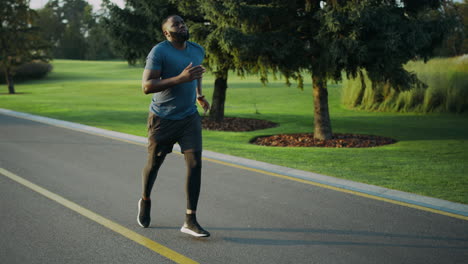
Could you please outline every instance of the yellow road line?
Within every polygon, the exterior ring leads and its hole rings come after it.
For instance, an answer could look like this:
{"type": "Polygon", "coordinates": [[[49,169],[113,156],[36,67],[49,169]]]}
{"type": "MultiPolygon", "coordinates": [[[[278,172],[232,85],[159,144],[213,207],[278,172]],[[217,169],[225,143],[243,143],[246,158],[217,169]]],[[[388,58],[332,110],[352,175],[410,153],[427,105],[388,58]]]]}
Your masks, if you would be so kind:
{"type": "Polygon", "coordinates": [[[114,222],[62,197],[43,188],[5,169],[0,168],[0,173],[14,181],[68,208],[80,214],[129,239],[177,263],[186,264],[199,263],[150,239],[114,222]]]}
{"type": "Polygon", "coordinates": [[[253,168],[248,167],[218,160],[204,157],[203,159],[212,162],[232,167],[238,168],[255,172],[272,176],[284,179],[290,180],[324,188],[346,193],[381,201],[421,210],[434,213],[451,217],[464,220],[468,220],[467,216],[456,214],[422,206],[399,201],[377,196],[356,191],[346,189],[324,184],[302,179],[270,172],[259,169],[253,168]]]}

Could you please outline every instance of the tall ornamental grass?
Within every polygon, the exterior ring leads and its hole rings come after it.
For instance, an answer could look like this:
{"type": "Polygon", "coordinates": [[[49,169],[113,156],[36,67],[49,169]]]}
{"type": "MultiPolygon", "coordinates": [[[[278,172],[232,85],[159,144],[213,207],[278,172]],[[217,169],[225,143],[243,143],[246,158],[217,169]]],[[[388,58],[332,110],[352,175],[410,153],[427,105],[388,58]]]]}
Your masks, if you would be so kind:
{"type": "Polygon", "coordinates": [[[387,84],[376,85],[371,83],[364,72],[363,79],[359,78],[353,79],[344,79],[343,86],[342,100],[343,104],[349,107],[367,110],[397,112],[419,112],[423,113],[434,112],[444,112],[459,113],[468,112],[468,54],[462,56],[451,58],[439,58],[433,59],[426,63],[419,61],[413,61],[404,66],[408,71],[416,73],[418,77],[427,87],[419,86],[410,88],[410,90],[398,92],[387,84]]]}

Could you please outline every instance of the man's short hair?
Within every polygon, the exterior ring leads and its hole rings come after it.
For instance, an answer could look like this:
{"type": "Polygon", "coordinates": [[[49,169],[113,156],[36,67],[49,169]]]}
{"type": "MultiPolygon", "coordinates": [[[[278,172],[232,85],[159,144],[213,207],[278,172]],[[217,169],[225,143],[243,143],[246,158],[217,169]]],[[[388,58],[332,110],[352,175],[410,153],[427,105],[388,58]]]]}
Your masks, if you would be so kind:
{"type": "Polygon", "coordinates": [[[172,14],[174,15],[170,15],[163,20],[161,26],[162,31],[164,31],[164,27],[168,20],[173,17],[178,16],[180,15],[178,15],[172,14]]]}

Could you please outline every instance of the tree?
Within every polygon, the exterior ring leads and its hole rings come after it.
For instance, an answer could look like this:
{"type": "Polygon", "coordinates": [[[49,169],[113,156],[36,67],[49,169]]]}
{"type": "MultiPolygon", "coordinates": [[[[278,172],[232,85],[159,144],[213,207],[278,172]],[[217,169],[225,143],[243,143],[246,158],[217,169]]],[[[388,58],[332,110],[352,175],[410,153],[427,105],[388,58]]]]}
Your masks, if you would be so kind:
{"type": "Polygon", "coordinates": [[[65,29],[65,25],[62,21],[62,19],[57,13],[59,12],[54,11],[54,7],[52,7],[50,1],[44,8],[37,10],[38,18],[34,21],[34,25],[41,29],[42,38],[46,40],[51,44],[52,48],[52,53],[55,57],[58,53],[56,50],[60,43],[63,33],[65,29]]]}
{"type": "Polygon", "coordinates": [[[74,59],[83,59],[87,58],[88,47],[88,43],[87,39],[91,31],[96,25],[96,19],[92,12],[92,6],[84,0],[50,0],[43,9],[38,10],[39,18],[36,23],[39,26],[44,29],[42,33],[43,37],[49,41],[53,46],[53,54],[55,58],[74,59]]]}
{"type": "Polygon", "coordinates": [[[91,29],[96,23],[92,13],[92,6],[84,0],[50,0],[44,8],[48,11],[43,11],[42,14],[52,16],[48,18],[44,17],[47,22],[52,22],[52,28],[54,33],[51,40],[55,42],[54,51],[54,57],[68,59],[77,59],[81,60],[85,59],[88,47],[86,39],[91,29]],[[59,26],[56,24],[58,19],[59,26]]]}
{"type": "Polygon", "coordinates": [[[458,9],[458,11],[462,20],[463,26],[464,39],[463,41],[461,54],[467,54],[468,52],[468,0],[464,0],[464,2],[462,3],[457,3],[456,6],[458,9]]]}
{"type": "Polygon", "coordinates": [[[327,82],[331,80],[337,81],[341,80],[343,72],[351,77],[357,77],[364,69],[374,83],[388,83],[397,90],[408,89],[419,82],[415,75],[406,71],[402,66],[408,61],[419,57],[427,60],[432,54],[434,48],[442,42],[451,23],[440,8],[444,0],[399,1],[395,0],[330,0],[326,1],[304,0],[300,1],[272,0],[246,0],[244,1],[211,1],[210,8],[203,9],[209,16],[223,21],[223,29],[234,35],[241,35],[245,37],[231,38],[231,43],[226,43],[227,49],[237,58],[236,63],[247,65],[252,69],[257,69],[265,79],[267,70],[283,74],[288,79],[296,79],[302,88],[303,73],[307,73],[312,77],[314,104],[314,137],[321,140],[333,138],[328,106],[327,82]]]}
{"type": "Polygon", "coordinates": [[[103,0],[104,5],[107,9],[107,15],[104,19],[106,27],[110,34],[116,48],[127,61],[130,65],[134,65],[138,61],[144,60],[152,47],[159,42],[165,40],[160,27],[162,20],[168,16],[177,13],[176,7],[167,0],[127,0],[125,8],[121,9],[116,5],[107,0],[103,0]]]}
{"type": "Polygon", "coordinates": [[[0,4],[0,41],[1,45],[0,54],[0,64],[5,71],[5,75],[10,95],[15,93],[13,77],[18,66],[34,60],[41,60],[46,62],[50,59],[48,43],[41,38],[37,27],[32,27],[32,22],[38,16],[35,12],[29,8],[29,1],[25,0],[3,0],[0,4]]]}
{"type": "Polygon", "coordinates": [[[41,33],[44,39],[48,40],[51,44],[54,57],[58,58],[75,59],[100,60],[113,59],[117,58],[115,52],[112,48],[111,39],[105,27],[103,18],[106,14],[100,13],[96,14],[92,12],[91,5],[82,0],[64,1],[53,0],[48,2],[44,8],[37,10],[39,17],[35,22],[35,25],[43,29],[41,33]]]}
{"type": "Polygon", "coordinates": [[[214,24],[205,24],[206,20],[203,16],[203,12],[200,8],[202,3],[208,3],[211,1],[184,1],[162,0],[157,1],[143,0],[126,1],[126,7],[122,9],[106,0],[105,3],[107,13],[105,20],[106,26],[124,58],[131,64],[135,64],[139,60],[144,60],[153,45],[165,39],[159,26],[166,17],[173,14],[181,14],[189,24],[191,37],[205,48],[207,53],[207,58],[204,64],[214,72],[216,80],[212,106],[210,112],[210,117],[216,121],[221,121],[224,116],[224,104],[226,95],[228,71],[233,68],[231,61],[234,59],[232,55],[223,51],[219,46],[222,38],[224,38],[222,31],[216,30],[217,26],[214,24]]]}
{"type": "MultiPolygon", "coordinates": [[[[172,0],[178,4],[178,8],[186,18],[188,18],[192,23],[190,27],[195,40],[203,45],[207,52],[206,62],[208,66],[215,75],[215,80],[212,104],[209,115],[211,119],[217,122],[221,122],[224,117],[224,109],[226,97],[228,75],[229,71],[233,71],[242,76],[247,73],[261,73],[261,81],[265,84],[267,80],[267,67],[257,55],[258,48],[257,43],[252,39],[256,38],[261,39],[267,35],[262,32],[247,31],[245,26],[238,22],[239,17],[241,10],[236,10],[244,7],[239,1],[183,0],[172,0]],[[233,12],[228,15],[225,12],[233,12]],[[231,48],[235,45],[235,49],[231,48]]],[[[287,35],[282,33],[278,34],[273,33],[265,43],[275,43],[264,47],[271,51],[279,47],[287,49],[292,47],[285,40],[287,40],[287,35]]],[[[247,15],[261,17],[257,20],[270,21],[270,14],[268,9],[257,8],[253,8],[247,11],[247,15]]],[[[266,5],[275,1],[249,1],[250,4],[266,5]]],[[[279,14],[277,14],[278,21],[282,21],[279,14]]],[[[285,56],[283,59],[288,60],[285,56]]]]}
{"type": "MultiPolygon", "coordinates": [[[[466,35],[468,32],[465,32],[465,28],[463,19],[463,7],[467,5],[463,3],[455,3],[451,1],[444,1],[441,8],[443,13],[448,17],[452,17],[453,21],[455,22],[453,27],[447,32],[447,36],[439,47],[436,48],[434,52],[435,56],[449,57],[456,56],[463,54],[463,44],[466,39],[466,35]]],[[[436,16],[439,14],[435,14],[436,16]]]]}
{"type": "Polygon", "coordinates": [[[87,39],[86,37],[87,49],[85,59],[92,60],[106,60],[118,58],[115,50],[112,45],[112,40],[110,35],[106,28],[104,22],[101,16],[97,22],[90,30],[87,39]]]}
{"type": "Polygon", "coordinates": [[[223,20],[209,15],[213,14],[204,10],[212,8],[213,1],[209,0],[171,0],[176,4],[181,13],[188,22],[191,36],[196,42],[201,44],[206,49],[206,58],[204,64],[208,69],[212,71],[215,77],[214,88],[211,107],[209,114],[209,118],[216,122],[221,122],[224,117],[224,113],[228,84],[227,85],[229,71],[232,70],[242,73],[247,69],[240,64],[233,63],[237,58],[229,51],[224,43],[229,42],[232,37],[237,37],[230,34],[228,30],[224,27],[223,20]]]}

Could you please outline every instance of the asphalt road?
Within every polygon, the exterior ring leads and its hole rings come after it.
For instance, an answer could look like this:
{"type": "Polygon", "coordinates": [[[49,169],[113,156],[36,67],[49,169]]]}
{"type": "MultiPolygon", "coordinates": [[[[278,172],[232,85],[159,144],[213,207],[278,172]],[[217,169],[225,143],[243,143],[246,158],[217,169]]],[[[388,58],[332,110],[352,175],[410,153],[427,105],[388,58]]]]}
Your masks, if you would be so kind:
{"type": "Polygon", "coordinates": [[[139,145],[4,115],[0,115],[0,167],[4,173],[0,173],[0,262],[5,264],[16,263],[157,263],[190,262],[178,259],[172,254],[162,256],[170,250],[199,263],[407,263],[468,263],[468,221],[289,180],[205,160],[203,166],[202,192],[198,212],[198,221],[213,235],[206,239],[195,239],[179,232],[185,214],[185,172],[183,156],[175,153],[168,156],[160,171],[152,197],[153,203],[151,228],[143,229],[136,224],[137,204],[141,191],[141,171],[146,159],[146,147],[139,145]],[[26,180],[119,226],[115,230],[83,215],[82,210],[75,211],[6,176],[6,172],[26,180]],[[167,249],[139,243],[123,235],[130,233],[144,237],[167,249]]]}

